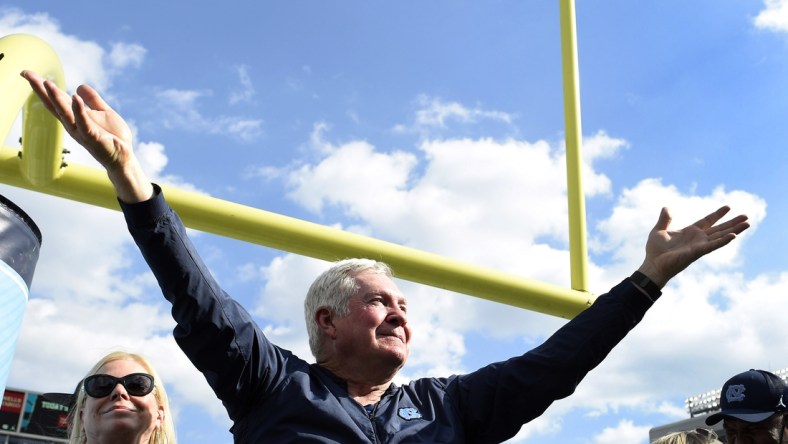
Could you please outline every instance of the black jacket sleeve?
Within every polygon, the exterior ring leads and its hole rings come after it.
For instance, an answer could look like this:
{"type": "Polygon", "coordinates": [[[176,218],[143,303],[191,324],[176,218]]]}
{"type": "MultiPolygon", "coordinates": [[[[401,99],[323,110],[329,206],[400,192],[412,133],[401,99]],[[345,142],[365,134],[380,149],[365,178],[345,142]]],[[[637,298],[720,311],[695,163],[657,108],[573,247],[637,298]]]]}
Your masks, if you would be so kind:
{"type": "Polygon", "coordinates": [[[515,435],[522,425],[541,415],[554,401],[570,396],[588,372],[595,368],[642,318],[653,302],[642,293],[627,279],[616,286],[608,293],[599,297],[592,305],[558,330],[541,345],[523,355],[484,367],[475,372],[456,378],[450,390],[464,415],[464,422],[469,442],[487,443],[500,442],[515,435]]]}
{"type": "Polygon", "coordinates": [[[202,372],[215,393],[222,401],[232,421],[240,420],[263,390],[271,369],[281,361],[279,350],[270,343],[245,309],[219,286],[195,250],[178,215],[168,206],[159,187],[155,186],[155,196],[147,201],[129,205],[121,202],[128,228],[159,284],[165,298],[172,303],[172,315],[177,324],[174,330],[174,339],[198,370],[202,372]]]}

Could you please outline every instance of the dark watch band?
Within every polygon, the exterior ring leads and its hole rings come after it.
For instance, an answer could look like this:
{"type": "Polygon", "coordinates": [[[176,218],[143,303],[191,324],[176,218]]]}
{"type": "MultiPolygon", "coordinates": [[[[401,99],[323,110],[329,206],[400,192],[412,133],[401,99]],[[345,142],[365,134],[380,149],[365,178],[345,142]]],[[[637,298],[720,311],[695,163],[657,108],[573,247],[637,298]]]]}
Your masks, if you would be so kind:
{"type": "Polygon", "coordinates": [[[634,284],[645,292],[652,301],[656,301],[661,295],[661,291],[659,287],[645,275],[639,271],[635,271],[630,277],[630,279],[634,284]]]}

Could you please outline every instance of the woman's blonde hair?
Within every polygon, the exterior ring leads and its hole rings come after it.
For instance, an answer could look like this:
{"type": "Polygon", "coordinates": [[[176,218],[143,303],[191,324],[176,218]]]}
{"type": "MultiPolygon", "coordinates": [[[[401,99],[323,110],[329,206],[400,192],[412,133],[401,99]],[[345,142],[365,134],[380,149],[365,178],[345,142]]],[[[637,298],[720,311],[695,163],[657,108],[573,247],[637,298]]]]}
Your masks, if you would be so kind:
{"type": "Polygon", "coordinates": [[[717,438],[716,434],[713,430],[707,429],[696,429],[689,431],[681,431],[672,433],[662,437],[652,442],[652,444],[723,444],[717,438]]]}
{"type": "MultiPolygon", "coordinates": [[[[99,369],[107,363],[119,360],[131,360],[141,365],[154,379],[154,388],[153,393],[158,405],[163,408],[164,416],[161,426],[154,429],[148,444],[176,444],[177,439],[167,395],[161,379],[149,361],[141,355],[119,351],[108,354],[99,360],[86,375],[86,377],[97,373],[99,369]]],[[[85,406],[87,396],[82,386],[83,382],[80,382],[75,401],[73,406],[69,412],[68,426],[69,434],[69,444],[87,444],[87,437],[79,413],[85,406]]]]}

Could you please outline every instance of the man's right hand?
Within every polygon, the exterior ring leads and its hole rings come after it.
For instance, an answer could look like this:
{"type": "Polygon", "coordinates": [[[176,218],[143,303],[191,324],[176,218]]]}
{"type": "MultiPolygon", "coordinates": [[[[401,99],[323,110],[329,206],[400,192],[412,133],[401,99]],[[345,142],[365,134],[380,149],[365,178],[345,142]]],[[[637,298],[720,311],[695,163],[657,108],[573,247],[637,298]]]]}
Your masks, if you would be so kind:
{"type": "Polygon", "coordinates": [[[84,147],[105,169],[121,201],[132,203],[149,199],[153,193],[152,185],[139,164],[132,147],[132,132],[122,117],[109,106],[94,89],[87,85],[80,85],[77,89],[77,93],[71,97],[59,88],[54,83],[31,71],[25,70],[21,74],[29,83],[46,108],[59,120],[68,134],[84,147]]]}

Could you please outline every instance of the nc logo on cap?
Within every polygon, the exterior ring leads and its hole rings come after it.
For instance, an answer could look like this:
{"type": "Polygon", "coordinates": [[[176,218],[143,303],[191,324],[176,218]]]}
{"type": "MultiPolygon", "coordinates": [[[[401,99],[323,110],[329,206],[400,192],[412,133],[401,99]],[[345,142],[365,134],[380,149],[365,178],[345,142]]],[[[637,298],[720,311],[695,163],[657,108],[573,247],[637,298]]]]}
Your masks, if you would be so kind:
{"type": "Polygon", "coordinates": [[[728,402],[744,401],[745,397],[744,393],[746,388],[742,383],[737,385],[731,385],[727,388],[726,393],[726,397],[728,402]]]}

